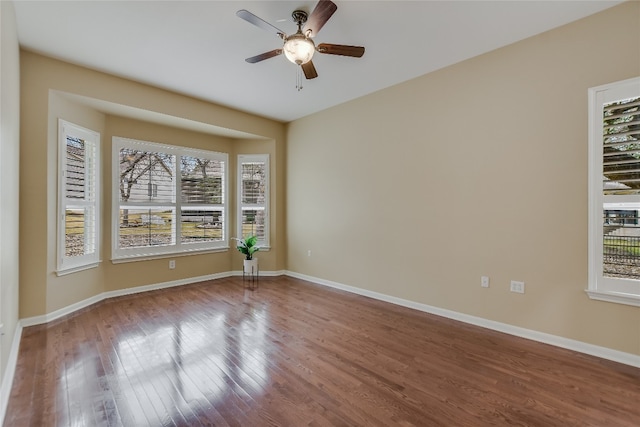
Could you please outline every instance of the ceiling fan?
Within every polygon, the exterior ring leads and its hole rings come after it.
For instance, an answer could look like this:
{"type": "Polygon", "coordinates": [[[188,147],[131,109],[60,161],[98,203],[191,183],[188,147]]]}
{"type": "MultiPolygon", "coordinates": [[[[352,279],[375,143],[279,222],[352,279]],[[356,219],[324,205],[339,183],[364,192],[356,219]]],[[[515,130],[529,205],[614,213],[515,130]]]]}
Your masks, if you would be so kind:
{"type": "Polygon", "coordinates": [[[266,52],[246,59],[247,63],[256,63],[280,55],[284,53],[287,59],[301,67],[306,79],[312,79],[319,76],[311,59],[315,51],[325,54],[355,57],[363,57],[365,47],[322,43],[316,46],[313,40],[320,30],[337,10],[336,4],[329,0],[319,0],[310,16],[303,10],[295,10],[292,14],[293,21],[297,24],[298,28],[296,33],[289,35],[248,11],[243,9],[236,12],[237,16],[267,31],[274,33],[284,41],[283,47],[266,52]]]}

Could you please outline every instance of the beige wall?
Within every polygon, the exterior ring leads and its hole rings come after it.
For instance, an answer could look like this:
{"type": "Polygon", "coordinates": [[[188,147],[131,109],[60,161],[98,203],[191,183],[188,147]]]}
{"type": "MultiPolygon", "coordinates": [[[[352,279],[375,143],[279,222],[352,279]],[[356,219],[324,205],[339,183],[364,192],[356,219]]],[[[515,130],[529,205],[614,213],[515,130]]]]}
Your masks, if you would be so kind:
{"type": "Polygon", "coordinates": [[[630,353],[640,355],[640,308],[590,300],[584,291],[587,286],[587,88],[640,75],[640,2],[631,2],[571,24],[291,123],[288,130],[287,185],[287,225],[288,269],[303,274],[470,315],[630,353]],[[526,295],[508,292],[511,279],[526,282],[526,295]],[[491,276],[491,288],[480,288],[481,275],[491,276]]]}
{"type": "MultiPolygon", "coordinates": [[[[284,167],[285,126],[280,123],[75,66],[23,50],[20,55],[21,89],[21,156],[20,293],[20,317],[24,318],[48,314],[105,292],[187,279],[240,269],[242,257],[233,247],[228,251],[176,257],[176,268],[169,271],[167,259],[160,259],[113,264],[111,260],[111,137],[118,136],[227,152],[230,160],[230,234],[235,236],[235,163],[237,153],[264,152],[271,154],[272,167],[284,167]],[[102,167],[102,230],[101,265],[97,268],[57,277],[55,273],[56,262],[57,124],[60,118],[100,132],[103,158],[102,167]],[[211,133],[152,123],[101,111],[100,105],[85,102],[84,98],[98,100],[195,122],[201,124],[240,131],[253,136],[242,139],[218,136],[211,133]]],[[[278,188],[282,181],[272,180],[272,196],[276,201],[272,205],[272,250],[260,255],[262,271],[276,271],[285,269],[284,246],[284,198],[277,195],[285,191],[278,188]]]]}
{"type": "MultiPolygon", "coordinates": [[[[19,212],[18,208],[19,202],[18,182],[19,178],[19,114],[20,96],[19,51],[14,8],[11,2],[1,1],[0,6],[0,322],[3,326],[0,342],[0,382],[5,378],[8,356],[12,347],[18,320],[19,271],[18,264],[19,237],[18,232],[19,212]]],[[[3,394],[0,398],[0,404],[6,403],[8,389],[2,388],[3,394]]]]}

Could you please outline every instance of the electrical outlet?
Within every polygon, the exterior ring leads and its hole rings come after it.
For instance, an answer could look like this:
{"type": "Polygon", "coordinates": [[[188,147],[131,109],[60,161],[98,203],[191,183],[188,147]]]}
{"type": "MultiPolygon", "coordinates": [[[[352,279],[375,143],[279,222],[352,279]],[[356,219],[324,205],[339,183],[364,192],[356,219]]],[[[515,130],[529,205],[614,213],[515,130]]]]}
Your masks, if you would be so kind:
{"type": "Polygon", "coordinates": [[[310,251],[312,250],[308,250],[307,255],[309,257],[311,257],[312,252],[310,251]]]}
{"type": "Polygon", "coordinates": [[[485,288],[488,288],[489,286],[490,280],[488,276],[482,276],[481,279],[481,286],[485,288]]]}
{"type": "Polygon", "coordinates": [[[175,269],[176,265],[176,264],[175,260],[170,260],[169,263],[169,269],[175,269]]]}
{"type": "Polygon", "coordinates": [[[524,294],[525,292],[525,284],[524,282],[512,280],[510,284],[510,291],[513,292],[524,294]]]}

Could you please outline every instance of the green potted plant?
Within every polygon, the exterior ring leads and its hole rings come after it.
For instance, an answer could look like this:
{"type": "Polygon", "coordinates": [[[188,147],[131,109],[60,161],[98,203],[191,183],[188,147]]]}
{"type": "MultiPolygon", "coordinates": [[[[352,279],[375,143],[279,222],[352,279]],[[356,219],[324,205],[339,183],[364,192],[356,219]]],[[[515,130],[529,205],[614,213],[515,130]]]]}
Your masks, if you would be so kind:
{"type": "Polygon", "coordinates": [[[255,252],[259,251],[259,247],[257,245],[258,238],[254,234],[245,239],[231,238],[238,241],[237,250],[242,253],[245,257],[243,266],[245,273],[252,274],[257,273],[258,269],[258,260],[253,256],[255,252]]]}

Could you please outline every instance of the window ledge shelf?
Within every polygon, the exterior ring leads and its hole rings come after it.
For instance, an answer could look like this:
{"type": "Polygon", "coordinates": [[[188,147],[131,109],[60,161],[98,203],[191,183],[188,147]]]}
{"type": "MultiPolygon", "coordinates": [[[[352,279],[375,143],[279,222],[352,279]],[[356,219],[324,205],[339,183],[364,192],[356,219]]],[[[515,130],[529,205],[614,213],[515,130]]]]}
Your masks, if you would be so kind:
{"type": "Polygon", "coordinates": [[[635,306],[640,307],[640,295],[628,294],[612,292],[608,292],[592,290],[584,290],[588,295],[590,299],[610,302],[623,304],[635,306]]]}
{"type": "Polygon", "coordinates": [[[153,260],[171,258],[182,257],[180,256],[199,255],[213,253],[225,252],[229,250],[228,246],[224,247],[194,250],[159,254],[137,255],[117,257],[112,257],[111,260],[112,264],[127,263],[132,262],[153,260]]]}
{"type": "Polygon", "coordinates": [[[62,269],[58,269],[56,272],[57,277],[58,276],[62,276],[94,268],[98,267],[101,261],[97,261],[99,262],[94,262],[69,268],[62,269]]]}

